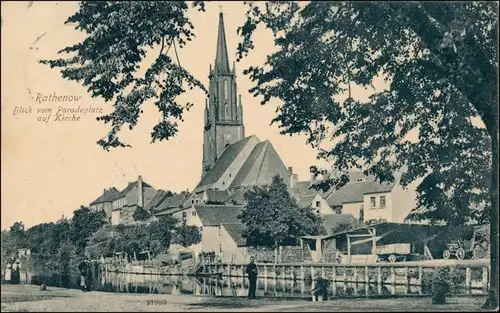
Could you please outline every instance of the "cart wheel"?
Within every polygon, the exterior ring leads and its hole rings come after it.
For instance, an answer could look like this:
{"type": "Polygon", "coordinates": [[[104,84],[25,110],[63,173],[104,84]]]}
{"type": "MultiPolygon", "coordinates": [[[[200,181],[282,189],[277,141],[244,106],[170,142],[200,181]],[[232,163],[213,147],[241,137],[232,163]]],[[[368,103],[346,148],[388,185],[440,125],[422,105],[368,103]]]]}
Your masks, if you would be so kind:
{"type": "Polygon", "coordinates": [[[464,250],[462,248],[458,248],[460,249],[457,249],[456,254],[457,259],[462,260],[465,258],[465,254],[466,254],[464,250]]]}
{"type": "Polygon", "coordinates": [[[392,254],[388,257],[388,261],[391,263],[395,263],[396,261],[396,256],[392,254]]]}
{"type": "Polygon", "coordinates": [[[445,250],[443,253],[443,258],[447,260],[448,259],[450,258],[451,254],[449,250],[445,250]]]}

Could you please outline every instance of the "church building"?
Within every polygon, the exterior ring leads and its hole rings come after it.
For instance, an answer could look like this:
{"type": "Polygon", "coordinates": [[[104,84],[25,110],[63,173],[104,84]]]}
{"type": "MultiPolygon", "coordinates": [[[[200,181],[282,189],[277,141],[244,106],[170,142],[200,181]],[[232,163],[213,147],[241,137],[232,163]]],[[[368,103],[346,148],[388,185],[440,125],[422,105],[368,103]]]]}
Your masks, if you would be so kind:
{"type": "Polygon", "coordinates": [[[287,185],[290,186],[291,173],[286,167],[271,143],[267,140],[261,141],[254,135],[246,137],[245,132],[242,101],[237,89],[236,71],[234,61],[231,69],[228,55],[223,16],[221,11],[219,18],[216,52],[214,66],[210,66],[209,79],[209,94],[206,100],[204,119],[204,133],[202,171],[201,180],[194,190],[196,194],[211,190],[226,191],[231,192],[252,187],[256,185],[263,185],[271,183],[273,175],[279,174],[287,185]]]}

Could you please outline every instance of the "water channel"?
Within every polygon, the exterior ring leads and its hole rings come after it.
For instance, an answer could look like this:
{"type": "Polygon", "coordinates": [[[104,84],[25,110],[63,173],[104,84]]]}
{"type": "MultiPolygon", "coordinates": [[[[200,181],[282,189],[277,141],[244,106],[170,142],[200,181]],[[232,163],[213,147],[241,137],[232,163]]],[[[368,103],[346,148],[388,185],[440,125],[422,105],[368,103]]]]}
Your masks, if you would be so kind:
{"type": "MultiPolygon", "coordinates": [[[[248,280],[241,277],[224,277],[220,278],[184,276],[148,275],[101,272],[97,272],[93,274],[92,285],[92,290],[97,291],[125,293],[172,294],[206,295],[228,297],[243,297],[248,295],[248,280]]],[[[364,296],[424,295],[430,293],[430,289],[425,287],[381,284],[350,283],[336,282],[334,285],[331,281],[328,286],[328,297],[339,297],[346,298],[364,296]]],[[[259,278],[256,295],[260,297],[289,298],[311,298],[312,285],[310,281],[306,281],[286,279],[269,279],[259,278]]],[[[79,275],[75,272],[70,274],[52,273],[34,273],[23,271],[21,278],[22,283],[39,285],[43,283],[50,286],[75,289],[79,288],[79,275]]],[[[482,293],[482,290],[456,290],[457,293],[482,293]]]]}

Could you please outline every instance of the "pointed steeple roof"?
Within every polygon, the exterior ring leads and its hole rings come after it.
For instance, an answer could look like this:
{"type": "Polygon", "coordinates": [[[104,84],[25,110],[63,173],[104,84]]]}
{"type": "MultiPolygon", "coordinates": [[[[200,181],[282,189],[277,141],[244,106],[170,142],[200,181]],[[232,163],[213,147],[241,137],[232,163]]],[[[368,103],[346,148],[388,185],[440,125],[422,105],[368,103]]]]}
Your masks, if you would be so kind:
{"type": "Polygon", "coordinates": [[[225,32],[223,16],[223,12],[220,12],[219,17],[218,34],[216,54],[215,66],[218,72],[228,72],[230,71],[228,55],[227,48],[225,32]]]}

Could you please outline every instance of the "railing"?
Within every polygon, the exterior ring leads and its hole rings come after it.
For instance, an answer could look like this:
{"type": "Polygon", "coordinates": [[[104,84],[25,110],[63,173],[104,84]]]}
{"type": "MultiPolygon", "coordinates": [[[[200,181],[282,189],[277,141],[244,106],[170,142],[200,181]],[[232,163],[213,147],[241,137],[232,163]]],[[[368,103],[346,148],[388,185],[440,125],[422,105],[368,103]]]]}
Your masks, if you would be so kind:
{"type": "MultiPolygon", "coordinates": [[[[465,270],[465,276],[464,287],[469,289],[472,288],[478,288],[487,290],[489,285],[489,261],[482,260],[474,264],[460,263],[451,265],[447,264],[429,264],[429,262],[412,262],[412,264],[399,263],[347,264],[319,263],[312,264],[290,263],[269,264],[257,263],[259,271],[259,278],[267,279],[300,280],[306,280],[315,281],[320,278],[335,282],[378,284],[405,285],[421,286],[425,272],[440,267],[448,267],[460,270],[465,270]]],[[[202,265],[201,273],[220,273],[224,276],[235,277],[246,277],[245,264],[240,264],[211,263],[202,265]]]]}

